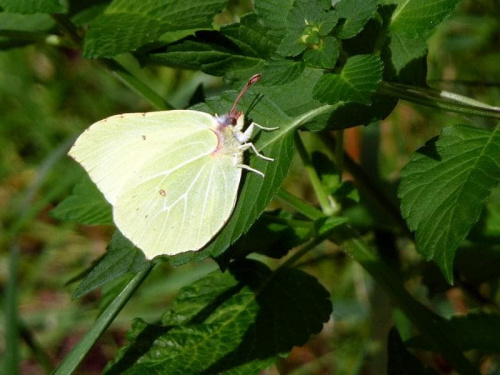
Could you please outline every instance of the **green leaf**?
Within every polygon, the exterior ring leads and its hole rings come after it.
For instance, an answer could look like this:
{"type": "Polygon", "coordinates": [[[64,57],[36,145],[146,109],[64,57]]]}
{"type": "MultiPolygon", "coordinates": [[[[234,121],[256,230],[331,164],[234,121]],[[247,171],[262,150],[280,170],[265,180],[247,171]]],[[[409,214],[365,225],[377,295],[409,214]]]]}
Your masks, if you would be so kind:
{"type": "Polygon", "coordinates": [[[296,56],[303,52],[306,48],[315,49],[320,49],[323,42],[322,38],[332,31],[338,21],[338,18],[335,11],[325,12],[316,2],[312,2],[305,0],[296,0],[288,14],[286,20],[288,27],[286,34],[282,39],[277,51],[281,56],[296,56]]]}
{"type": "Polygon", "coordinates": [[[340,75],[328,73],[322,76],[317,83],[314,89],[314,98],[322,102],[333,104],[340,102],[353,102],[368,105],[371,103],[371,96],[375,92],[382,77],[383,63],[378,57],[370,55],[357,55],[348,59],[340,75]]]}
{"type": "Polygon", "coordinates": [[[408,164],[401,172],[402,180],[399,189],[402,213],[411,229],[416,232],[416,249],[428,259],[434,259],[449,282],[453,282],[453,259],[458,246],[478,219],[483,208],[493,188],[497,187],[500,176],[500,130],[481,129],[466,125],[457,125],[443,130],[439,138],[433,139],[415,153],[408,164]]]}
{"type": "Polygon", "coordinates": [[[295,80],[301,75],[305,68],[305,64],[301,61],[297,61],[285,59],[278,60],[270,60],[266,62],[262,70],[262,77],[260,81],[261,85],[267,85],[271,86],[278,85],[282,85],[295,80]]]}
{"type": "Polygon", "coordinates": [[[420,37],[427,38],[442,21],[451,15],[461,0],[449,0],[445,1],[441,0],[385,0],[383,4],[395,4],[397,6],[391,17],[390,30],[398,32],[412,38],[420,37]]]}
{"type": "Polygon", "coordinates": [[[260,20],[265,27],[274,31],[277,31],[276,35],[284,34],[287,28],[287,23],[286,18],[288,13],[292,7],[294,0],[283,0],[279,1],[271,0],[254,0],[255,11],[258,15],[260,20]]]}
{"type": "MultiPolygon", "coordinates": [[[[387,66],[391,66],[395,73],[387,76],[393,80],[400,75],[403,69],[407,67],[409,63],[427,55],[427,45],[425,39],[421,38],[411,38],[397,31],[391,31],[386,45],[384,47],[381,55],[387,66]]],[[[410,74],[415,75],[417,70],[413,69],[410,74]]],[[[404,80],[405,83],[414,83],[407,80],[404,80]]],[[[425,80],[425,76],[422,78],[425,80]]]]}
{"type": "Polygon", "coordinates": [[[129,343],[120,350],[115,360],[106,369],[105,374],[135,374],[154,373],[177,374],[254,374],[271,365],[278,356],[291,350],[293,346],[303,345],[311,334],[318,333],[331,314],[331,304],[328,292],[311,276],[296,269],[284,269],[273,273],[264,265],[255,261],[245,260],[232,263],[227,273],[216,271],[181,290],[171,310],[165,314],[160,325],[153,325],[137,320],[128,334],[129,343]]]}
{"type": "Polygon", "coordinates": [[[67,13],[67,1],[61,0],[0,0],[0,7],[8,12],[25,14],[46,13],[67,13]]]}
{"type": "MultiPolygon", "coordinates": [[[[242,179],[242,184],[235,209],[230,219],[210,245],[206,248],[198,252],[183,253],[170,258],[172,264],[181,264],[196,259],[202,259],[208,256],[216,257],[221,254],[243,234],[247,232],[264,210],[279,188],[288,171],[293,155],[293,133],[298,124],[287,116],[272,102],[265,97],[256,96],[253,90],[248,92],[240,102],[239,108],[244,112],[248,119],[266,127],[280,127],[274,131],[261,131],[254,139],[254,146],[266,156],[273,158],[273,162],[266,161],[251,154],[249,158],[250,166],[264,173],[264,178],[252,172],[245,173],[242,179]],[[246,109],[251,106],[251,111],[246,109]]],[[[227,113],[230,109],[238,92],[225,92],[222,98],[218,98],[207,101],[206,106],[199,106],[194,109],[207,111],[211,113],[227,113]]]]}
{"type": "Polygon", "coordinates": [[[335,10],[336,10],[340,19],[346,19],[337,35],[340,39],[346,39],[351,38],[358,34],[363,28],[369,19],[373,17],[377,10],[378,0],[341,0],[336,6],[335,10]]]}
{"type": "Polygon", "coordinates": [[[392,328],[389,333],[388,344],[388,354],[387,375],[426,375],[437,374],[433,369],[425,369],[421,362],[409,352],[400,337],[398,331],[394,328],[392,328]]]}
{"type": "Polygon", "coordinates": [[[146,259],[142,251],[137,248],[117,230],[113,236],[107,252],[85,277],[72,294],[72,299],[77,299],[104,284],[128,273],[137,273],[146,269],[149,267],[149,263],[146,259]]]}
{"type": "Polygon", "coordinates": [[[81,224],[92,225],[102,225],[113,224],[111,204],[109,204],[93,182],[85,175],[79,183],[75,187],[71,195],[59,204],[56,208],[51,211],[51,216],[59,220],[66,221],[74,221],[81,224]]]}
{"type": "Polygon", "coordinates": [[[153,0],[142,0],[139,5],[135,0],[114,0],[102,15],[96,18],[91,24],[84,42],[84,58],[111,57],[121,53],[133,51],[157,41],[161,35],[167,32],[198,28],[211,28],[214,16],[226,7],[227,0],[205,0],[187,1],[167,0],[160,2],[153,0]]]}
{"type": "Polygon", "coordinates": [[[234,24],[221,28],[220,32],[212,31],[205,31],[197,32],[196,36],[187,38],[148,55],[138,58],[144,64],[156,64],[191,69],[198,69],[209,74],[219,76],[225,75],[230,80],[238,79],[243,80],[260,71],[264,63],[276,49],[277,45],[268,37],[268,30],[261,25],[253,13],[242,18],[240,24],[234,24]]]}
{"type": "Polygon", "coordinates": [[[321,68],[325,69],[334,68],[338,58],[339,54],[339,43],[337,39],[333,37],[326,37],[314,48],[307,50],[304,55],[304,60],[307,64],[309,66],[316,68],[321,68]]]}

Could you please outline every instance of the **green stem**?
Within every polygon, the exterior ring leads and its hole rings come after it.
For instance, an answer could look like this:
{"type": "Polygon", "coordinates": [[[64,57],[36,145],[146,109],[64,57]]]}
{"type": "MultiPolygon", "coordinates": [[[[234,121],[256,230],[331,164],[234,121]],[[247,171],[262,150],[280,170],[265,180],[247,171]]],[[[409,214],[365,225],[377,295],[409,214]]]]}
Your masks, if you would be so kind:
{"type": "MultiPolygon", "coordinates": [[[[397,207],[387,197],[385,193],[377,186],[373,182],[366,174],[361,167],[346,154],[344,153],[343,159],[345,168],[354,178],[357,187],[369,201],[376,211],[389,218],[400,230],[403,233],[410,238],[413,238],[413,234],[409,230],[397,207]]],[[[324,132],[320,134],[320,138],[329,150],[333,150],[334,154],[337,154],[337,140],[329,133],[324,132]]]]}
{"type": "Polygon", "coordinates": [[[326,193],[318,175],[312,163],[312,161],[303,143],[298,131],[294,135],[295,144],[302,161],[305,169],[308,174],[313,188],[315,192],[323,212],[328,216],[332,215],[335,212],[334,208],[330,202],[328,194],[326,193]]]}
{"type": "Polygon", "coordinates": [[[488,105],[467,97],[445,91],[438,90],[427,88],[423,88],[393,83],[381,82],[378,93],[383,95],[405,100],[419,104],[452,112],[461,113],[480,116],[488,118],[500,119],[500,107],[496,107],[488,105]]]}
{"type": "Polygon", "coordinates": [[[119,313],[136,290],[143,282],[154,266],[151,262],[148,268],[136,274],[133,278],[107,308],[101,314],[90,329],[85,335],[52,373],[54,375],[65,375],[73,373],[100,336],[108,327],[119,313]]]}
{"type": "Polygon", "coordinates": [[[293,195],[284,189],[280,188],[276,196],[279,199],[295,209],[297,211],[312,220],[317,220],[325,216],[320,210],[319,210],[312,206],[308,203],[293,195]]]}
{"type": "Polygon", "coordinates": [[[447,331],[443,329],[442,318],[434,314],[410,295],[404,287],[404,284],[398,274],[378,257],[373,250],[371,250],[367,244],[359,238],[359,234],[347,225],[337,229],[333,238],[336,243],[345,251],[355,259],[376,281],[389,294],[391,298],[399,307],[417,328],[424,338],[430,343],[431,347],[441,352],[454,367],[457,373],[464,374],[479,375],[479,373],[463,355],[459,348],[454,343],[447,331]]]}
{"type": "Polygon", "coordinates": [[[285,267],[290,267],[294,265],[298,260],[321,243],[331,237],[334,232],[338,230],[338,227],[334,227],[330,229],[319,235],[311,241],[298,250],[277,268],[281,269],[285,267]]]}
{"type": "MultiPolygon", "coordinates": [[[[315,246],[328,237],[336,243],[368,272],[372,277],[389,295],[411,321],[419,330],[423,337],[430,343],[431,347],[442,353],[460,374],[478,375],[478,373],[455,345],[452,339],[442,327],[442,318],[434,314],[412,297],[405,288],[400,275],[379,258],[373,250],[361,239],[359,234],[348,225],[342,225],[341,227],[337,227],[307,244],[285,262],[285,267],[296,263],[303,255],[307,253],[315,246]]],[[[313,207],[305,208],[306,203],[285,191],[279,190],[278,197],[311,219],[316,220],[324,216],[321,212],[313,207]]]]}

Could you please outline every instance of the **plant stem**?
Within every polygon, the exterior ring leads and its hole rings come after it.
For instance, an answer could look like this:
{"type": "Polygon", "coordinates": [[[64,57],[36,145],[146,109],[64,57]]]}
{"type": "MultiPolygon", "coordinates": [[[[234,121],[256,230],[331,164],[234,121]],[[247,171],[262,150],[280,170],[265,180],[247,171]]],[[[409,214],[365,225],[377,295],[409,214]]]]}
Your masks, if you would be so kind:
{"type": "Polygon", "coordinates": [[[284,189],[280,188],[276,196],[278,198],[282,201],[294,208],[294,209],[312,220],[317,220],[325,216],[320,210],[319,210],[312,206],[308,203],[293,195],[284,189]]]}
{"type": "MultiPolygon", "coordinates": [[[[367,271],[372,277],[388,294],[391,298],[400,308],[430,344],[434,348],[445,356],[460,374],[478,375],[478,373],[463,355],[447,332],[442,327],[442,318],[433,313],[412,297],[404,287],[404,283],[398,273],[377,256],[375,252],[361,239],[359,234],[348,225],[336,227],[307,244],[285,262],[281,266],[290,266],[317,245],[328,237],[337,244],[367,271]]],[[[299,211],[312,219],[320,219],[321,212],[313,207],[305,208],[306,203],[286,192],[280,190],[278,196],[299,211]]]]}
{"type": "Polygon", "coordinates": [[[330,202],[328,194],[326,193],[318,175],[313,165],[310,157],[303,143],[298,131],[294,135],[295,144],[302,161],[305,169],[308,174],[313,188],[315,192],[323,212],[328,216],[332,215],[335,211],[330,202]]]}
{"type": "Polygon", "coordinates": [[[427,342],[435,349],[442,353],[453,366],[457,373],[464,374],[479,375],[479,373],[463,355],[459,347],[457,347],[448,333],[442,326],[443,319],[429,310],[410,295],[405,288],[400,276],[377,256],[364,241],[359,238],[359,234],[347,225],[344,225],[336,230],[332,239],[345,251],[350,255],[376,280],[411,321],[419,331],[427,342]]]}
{"type": "MultiPolygon", "coordinates": [[[[403,233],[410,238],[413,238],[413,234],[408,228],[397,207],[387,198],[385,193],[377,186],[373,182],[366,174],[361,167],[346,154],[344,153],[343,159],[345,168],[353,177],[359,190],[364,193],[364,194],[377,211],[388,217],[401,231],[403,233]]],[[[337,152],[337,140],[329,133],[323,133],[320,134],[320,138],[326,146],[336,154],[337,152]]]]}
{"type": "Polygon", "coordinates": [[[108,327],[119,313],[136,290],[142,283],[155,265],[151,262],[148,268],[136,274],[127,285],[106,309],[101,314],[90,329],[72,350],[65,357],[58,367],[53,371],[52,375],[65,375],[73,373],[100,336],[108,327]]]}
{"type": "Polygon", "coordinates": [[[443,109],[447,111],[496,119],[500,119],[500,107],[490,106],[476,100],[450,92],[432,89],[392,83],[381,82],[378,93],[383,95],[405,100],[430,107],[443,109]]]}

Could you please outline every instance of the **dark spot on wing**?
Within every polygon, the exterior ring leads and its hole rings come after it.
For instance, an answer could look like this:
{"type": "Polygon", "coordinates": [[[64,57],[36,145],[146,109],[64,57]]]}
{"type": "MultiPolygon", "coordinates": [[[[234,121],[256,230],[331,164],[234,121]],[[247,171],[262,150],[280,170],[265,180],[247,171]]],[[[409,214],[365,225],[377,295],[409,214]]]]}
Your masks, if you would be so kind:
{"type": "Polygon", "coordinates": [[[144,117],[146,116],[146,113],[144,113],[140,114],[144,117]]]}
{"type": "Polygon", "coordinates": [[[166,195],[166,194],[165,190],[161,189],[160,188],[159,192],[162,197],[165,197],[166,195]]]}
{"type": "Polygon", "coordinates": [[[146,135],[142,135],[142,139],[145,140],[146,140],[146,135]]]}

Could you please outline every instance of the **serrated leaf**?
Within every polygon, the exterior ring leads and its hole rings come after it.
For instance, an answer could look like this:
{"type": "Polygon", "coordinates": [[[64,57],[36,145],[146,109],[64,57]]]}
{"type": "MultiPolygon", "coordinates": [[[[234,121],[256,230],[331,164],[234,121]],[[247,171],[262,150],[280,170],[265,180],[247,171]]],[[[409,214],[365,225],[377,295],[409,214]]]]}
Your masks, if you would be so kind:
{"type": "Polygon", "coordinates": [[[72,294],[72,299],[77,299],[95,289],[110,281],[129,273],[137,273],[147,268],[149,264],[145,257],[143,252],[137,248],[117,230],[113,236],[107,252],[85,277],[72,294]]]}
{"type": "Polygon", "coordinates": [[[408,351],[395,328],[392,328],[389,333],[388,342],[388,346],[387,350],[388,352],[387,375],[426,375],[437,374],[433,369],[425,369],[420,361],[408,351]]]}
{"type": "Polygon", "coordinates": [[[434,259],[450,284],[453,279],[453,260],[458,246],[468,233],[478,218],[493,188],[497,187],[500,176],[500,130],[481,129],[466,125],[457,125],[443,130],[439,138],[433,139],[415,153],[406,167],[402,170],[399,191],[402,212],[411,230],[416,232],[416,249],[427,259],[434,259]]]}
{"type": "Polygon", "coordinates": [[[159,64],[168,66],[202,70],[206,73],[218,76],[226,75],[229,80],[240,79],[247,79],[253,74],[260,71],[266,59],[270,58],[271,54],[276,50],[277,46],[268,36],[268,31],[259,23],[257,18],[253,13],[242,18],[240,23],[222,27],[219,32],[213,31],[196,32],[196,36],[186,38],[179,42],[166,47],[138,59],[144,64],[159,64]]]}
{"type": "Polygon", "coordinates": [[[429,36],[437,26],[453,12],[461,0],[449,0],[445,1],[441,0],[392,0],[384,2],[388,4],[397,4],[397,7],[393,13],[391,18],[390,29],[401,33],[409,37],[421,37],[425,38],[429,36]]]}
{"type": "Polygon", "coordinates": [[[61,0],[0,0],[0,7],[8,12],[25,14],[46,13],[67,13],[67,1],[61,0]]]}
{"type": "Polygon", "coordinates": [[[63,201],[54,209],[50,212],[51,216],[59,220],[66,221],[74,221],[81,224],[92,225],[102,225],[113,224],[112,213],[112,209],[110,205],[96,186],[86,174],[79,183],[74,188],[72,194],[63,201]]]}
{"type": "Polygon", "coordinates": [[[342,39],[346,39],[351,38],[358,34],[363,28],[369,19],[373,17],[377,10],[378,0],[342,0],[337,3],[335,9],[337,12],[339,18],[345,20],[337,36],[342,39]]]}
{"type": "Polygon", "coordinates": [[[304,60],[307,64],[309,66],[316,68],[328,69],[334,68],[338,58],[339,54],[339,43],[337,39],[333,37],[327,37],[323,38],[316,48],[308,49],[304,54],[304,60]]]}
{"type": "Polygon", "coordinates": [[[270,60],[266,62],[262,70],[262,77],[260,83],[263,85],[270,85],[270,86],[286,84],[286,83],[291,82],[300,77],[305,68],[305,64],[301,61],[297,61],[285,59],[278,60],[270,60]]]}
{"type": "Polygon", "coordinates": [[[198,28],[211,28],[213,17],[226,7],[227,0],[207,0],[187,1],[167,0],[160,2],[153,0],[142,0],[139,4],[133,0],[114,0],[102,15],[93,20],[84,41],[84,56],[88,58],[111,57],[121,53],[133,51],[158,40],[163,33],[198,28]]]}
{"type": "Polygon", "coordinates": [[[328,73],[323,75],[317,83],[314,89],[314,98],[322,102],[333,104],[340,102],[353,102],[368,105],[371,103],[371,97],[375,92],[382,77],[383,63],[378,57],[371,55],[357,55],[348,59],[340,75],[328,73]]]}
{"type": "Polygon", "coordinates": [[[321,49],[323,44],[322,37],[326,36],[334,28],[338,21],[337,13],[333,11],[325,12],[319,4],[305,0],[296,0],[293,5],[287,16],[287,22],[288,28],[286,34],[282,39],[277,51],[281,55],[285,57],[290,57],[297,56],[307,48],[312,49],[321,49]]]}
{"type": "MultiPolygon", "coordinates": [[[[172,264],[181,264],[196,259],[202,259],[208,256],[217,257],[222,253],[243,234],[247,232],[253,223],[264,210],[279,188],[288,171],[293,154],[293,132],[298,125],[286,115],[272,102],[265,97],[258,97],[250,90],[240,102],[239,106],[248,118],[265,127],[279,127],[278,130],[268,132],[262,131],[254,138],[254,146],[265,155],[274,159],[273,163],[251,155],[249,159],[251,167],[265,173],[264,178],[254,173],[246,173],[242,179],[242,184],[234,212],[228,222],[209,246],[202,251],[183,253],[169,259],[172,264]],[[245,110],[250,107],[251,111],[245,110]]],[[[208,100],[205,106],[196,107],[197,110],[203,110],[212,113],[227,113],[231,107],[237,94],[236,92],[226,92],[222,98],[208,100]]]]}
{"type": "Polygon", "coordinates": [[[150,325],[137,320],[128,335],[129,343],[120,350],[115,361],[107,367],[105,374],[140,374],[152,372],[174,374],[245,374],[256,373],[274,362],[278,355],[288,352],[295,345],[303,345],[311,334],[319,332],[331,313],[331,304],[328,292],[311,276],[296,269],[285,269],[273,273],[264,265],[255,261],[246,260],[232,263],[227,273],[217,271],[181,290],[172,309],[164,315],[161,325],[150,325]]]}
{"type": "Polygon", "coordinates": [[[283,0],[279,1],[271,0],[255,0],[254,2],[255,10],[264,26],[273,30],[284,32],[286,30],[287,26],[286,18],[289,11],[292,7],[294,0],[283,0]]]}
{"type": "MultiPolygon", "coordinates": [[[[394,74],[388,77],[392,79],[400,75],[401,71],[411,62],[426,55],[427,53],[427,45],[425,39],[421,38],[410,38],[403,34],[396,31],[392,31],[389,37],[381,55],[385,62],[391,64],[394,70],[394,74]]],[[[415,70],[412,70],[412,75],[416,74],[415,70]]],[[[404,82],[409,83],[406,79],[404,82]]]]}
{"type": "Polygon", "coordinates": [[[301,29],[294,29],[288,31],[286,35],[282,38],[277,50],[278,54],[284,57],[293,57],[297,56],[302,53],[306,49],[306,45],[302,39],[303,33],[301,29]]]}
{"type": "MultiPolygon", "coordinates": [[[[489,353],[498,353],[500,350],[500,336],[492,333],[500,331],[500,314],[494,313],[473,313],[468,315],[454,317],[449,320],[440,323],[453,340],[454,344],[462,351],[474,350],[478,350],[489,353]]],[[[408,344],[419,347],[433,350],[435,348],[429,348],[426,341],[419,336],[409,340],[408,344]]]]}

